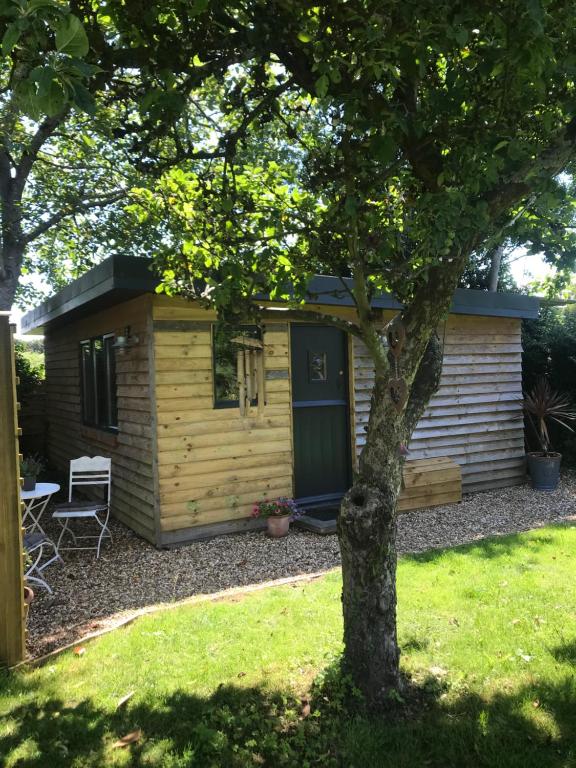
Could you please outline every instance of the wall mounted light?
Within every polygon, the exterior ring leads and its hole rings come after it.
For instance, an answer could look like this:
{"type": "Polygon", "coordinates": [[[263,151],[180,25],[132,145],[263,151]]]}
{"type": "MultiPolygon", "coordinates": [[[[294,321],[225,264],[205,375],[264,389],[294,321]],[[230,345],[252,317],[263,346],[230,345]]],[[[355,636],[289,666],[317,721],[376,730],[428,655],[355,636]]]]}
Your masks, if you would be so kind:
{"type": "Polygon", "coordinates": [[[124,333],[125,334],[116,336],[113,347],[118,354],[124,354],[129,349],[137,345],[141,339],[136,335],[132,335],[130,326],[126,326],[124,333]]]}

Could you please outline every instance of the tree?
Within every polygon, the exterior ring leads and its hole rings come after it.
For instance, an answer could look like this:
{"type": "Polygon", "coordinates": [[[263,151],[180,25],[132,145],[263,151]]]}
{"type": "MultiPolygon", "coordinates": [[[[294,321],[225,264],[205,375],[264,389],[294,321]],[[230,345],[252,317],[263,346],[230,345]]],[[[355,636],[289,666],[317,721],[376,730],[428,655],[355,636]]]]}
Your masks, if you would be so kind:
{"type": "MultiPolygon", "coordinates": [[[[103,4],[89,0],[0,0],[0,309],[11,308],[28,248],[40,242],[35,257],[56,282],[63,269],[49,249],[50,236],[58,229],[61,252],[78,257],[65,227],[89,229],[99,211],[113,205],[112,222],[122,215],[119,205],[138,173],[156,163],[178,158],[178,152],[167,158],[162,149],[162,138],[172,130],[174,119],[181,115],[189,90],[210,75],[216,75],[236,61],[233,44],[212,52],[210,31],[195,25],[195,18],[205,5],[204,0],[173,0],[155,5],[137,0],[110,0],[103,4]],[[210,63],[201,62],[196,53],[201,44],[210,53],[210,63]]],[[[187,136],[182,130],[175,142],[187,136]]]]}
{"type": "Polygon", "coordinates": [[[221,158],[167,172],[155,188],[141,193],[134,207],[141,220],[163,219],[171,237],[158,258],[167,289],[195,297],[225,313],[254,312],[257,293],[288,298],[297,309],[308,276],[317,270],[352,278],[351,293],[358,313],[355,321],[315,314],[362,339],[371,353],[376,375],[365,447],[360,457],[358,477],[343,499],[338,530],[342,556],[345,663],[372,708],[384,708],[401,687],[396,627],[396,503],[401,484],[404,447],[439,381],[442,353],[435,330],[448,311],[452,294],[471,256],[497,247],[537,200],[556,207],[557,176],[573,162],[576,136],[574,68],[576,61],[576,7],[568,1],[502,0],[494,4],[420,0],[404,3],[361,0],[315,6],[299,0],[268,2],[207,2],[195,21],[211,42],[196,49],[201,61],[209,62],[214,50],[235,48],[235,64],[210,80],[221,84],[221,100],[207,112],[212,124],[203,141],[221,149],[221,158]],[[386,329],[370,301],[379,289],[391,290],[405,303],[401,314],[386,329]],[[267,158],[287,143],[295,148],[294,161],[288,168],[267,158]],[[218,141],[220,124],[244,126],[236,143],[218,141]],[[262,125],[277,125],[278,133],[264,136],[262,125]]]}

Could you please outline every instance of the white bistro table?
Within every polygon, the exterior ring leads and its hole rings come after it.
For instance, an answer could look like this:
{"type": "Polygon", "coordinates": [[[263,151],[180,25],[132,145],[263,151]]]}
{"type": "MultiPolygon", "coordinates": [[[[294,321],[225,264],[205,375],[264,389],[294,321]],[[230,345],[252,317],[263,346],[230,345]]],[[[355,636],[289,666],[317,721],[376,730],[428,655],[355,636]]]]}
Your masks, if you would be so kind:
{"type": "Polygon", "coordinates": [[[38,529],[44,536],[46,535],[40,523],[40,519],[52,496],[60,490],[60,485],[56,483],[37,483],[34,489],[29,491],[21,490],[20,496],[25,505],[22,522],[23,526],[27,529],[27,533],[32,533],[38,529]],[[27,525],[28,516],[32,519],[32,523],[27,525]]]}

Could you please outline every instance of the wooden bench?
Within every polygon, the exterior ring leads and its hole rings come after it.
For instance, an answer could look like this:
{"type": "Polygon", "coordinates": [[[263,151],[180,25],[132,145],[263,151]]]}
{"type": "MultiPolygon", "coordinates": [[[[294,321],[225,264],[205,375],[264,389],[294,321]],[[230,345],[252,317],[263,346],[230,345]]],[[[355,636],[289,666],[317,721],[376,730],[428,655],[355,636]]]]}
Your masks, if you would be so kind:
{"type": "Polygon", "coordinates": [[[462,500],[462,486],[460,466],[448,457],[436,458],[406,461],[403,474],[403,487],[398,501],[397,512],[404,512],[416,509],[458,502],[462,500]]]}

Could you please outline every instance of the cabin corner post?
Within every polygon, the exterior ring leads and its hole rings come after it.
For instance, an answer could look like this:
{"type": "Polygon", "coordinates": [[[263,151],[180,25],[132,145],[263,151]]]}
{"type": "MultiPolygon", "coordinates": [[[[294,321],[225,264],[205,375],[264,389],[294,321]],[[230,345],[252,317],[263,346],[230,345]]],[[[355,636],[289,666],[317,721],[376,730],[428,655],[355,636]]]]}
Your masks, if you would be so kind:
{"type": "Polygon", "coordinates": [[[152,297],[148,295],[146,305],[146,329],[147,349],[149,365],[149,374],[148,378],[150,409],[151,445],[152,460],[153,502],[154,543],[157,548],[162,546],[160,483],[158,453],[158,422],[156,388],[156,370],[155,337],[153,309],[153,302],[152,297]]]}
{"type": "Polygon", "coordinates": [[[0,471],[3,483],[3,491],[0,495],[0,582],[2,586],[3,596],[0,607],[0,665],[12,666],[24,660],[26,654],[25,643],[25,625],[23,591],[23,553],[21,507],[19,492],[18,437],[15,370],[12,331],[7,314],[0,313],[0,471]]]}

